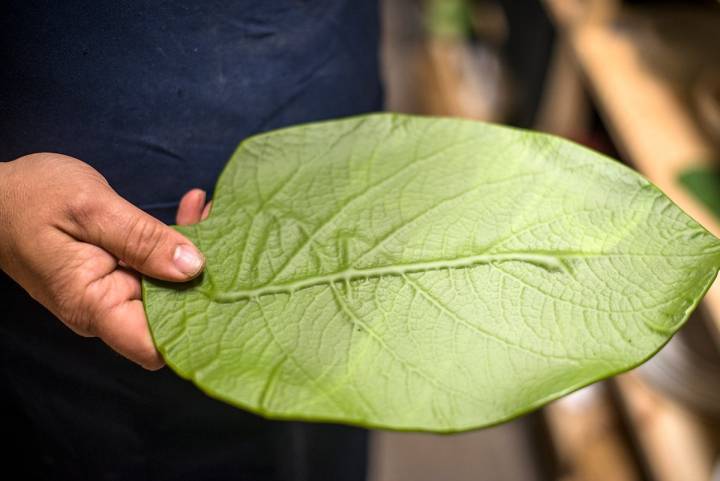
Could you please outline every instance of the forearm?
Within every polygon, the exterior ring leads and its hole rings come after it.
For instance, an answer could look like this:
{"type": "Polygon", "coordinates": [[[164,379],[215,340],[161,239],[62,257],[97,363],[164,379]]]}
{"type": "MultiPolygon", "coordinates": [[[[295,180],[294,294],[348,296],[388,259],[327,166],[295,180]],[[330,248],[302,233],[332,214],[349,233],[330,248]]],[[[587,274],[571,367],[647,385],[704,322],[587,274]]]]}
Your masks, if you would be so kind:
{"type": "Polygon", "coordinates": [[[13,167],[13,162],[0,162],[0,270],[6,271],[9,262],[12,257],[11,252],[11,244],[9,241],[9,236],[11,220],[11,216],[9,211],[10,201],[11,197],[15,195],[14,191],[10,188],[12,183],[11,174],[13,167]]]}

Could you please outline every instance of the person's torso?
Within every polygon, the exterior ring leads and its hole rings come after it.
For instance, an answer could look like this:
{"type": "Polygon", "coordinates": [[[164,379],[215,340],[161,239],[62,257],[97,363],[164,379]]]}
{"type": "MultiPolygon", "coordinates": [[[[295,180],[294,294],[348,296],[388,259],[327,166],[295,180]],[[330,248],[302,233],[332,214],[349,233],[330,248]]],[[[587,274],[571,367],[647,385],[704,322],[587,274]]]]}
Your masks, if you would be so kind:
{"type": "Polygon", "coordinates": [[[185,191],[197,186],[211,191],[219,172],[239,142],[249,135],[283,126],[377,110],[381,101],[377,56],[378,25],[376,1],[335,0],[63,1],[20,0],[1,3],[0,15],[0,161],[39,151],[53,151],[75,156],[95,166],[124,197],[169,221],[167,217],[185,191]]]}
{"type": "MultiPolygon", "coordinates": [[[[0,162],[29,153],[48,150],[74,156],[95,166],[121,195],[168,223],[172,222],[179,197],[193,186],[211,190],[219,173],[238,143],[249,135],[287,125],[357,114],[382,108],[378,67],[378,23],[376,2],[369,0],[288,0],[62,1],[13,0],[0,2],[0,162]]],[[[166,369],[151,373],[129,363],[97,340],[77,337],[0,271],[0,420],[14,445],[6,454],[6,469],[20,466],[25,474],[40,466],[57,480],[72,475],[72,479],[363,479],[366,434],[349,428],[283,423],[272,423],[210,399],[166,369]]]]}

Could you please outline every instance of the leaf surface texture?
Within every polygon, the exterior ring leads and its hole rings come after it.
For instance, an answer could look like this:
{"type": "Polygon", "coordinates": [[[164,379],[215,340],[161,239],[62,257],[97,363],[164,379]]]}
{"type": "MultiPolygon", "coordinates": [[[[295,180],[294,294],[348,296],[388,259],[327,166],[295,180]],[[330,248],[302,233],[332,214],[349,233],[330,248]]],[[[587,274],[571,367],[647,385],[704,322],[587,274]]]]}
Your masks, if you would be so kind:
{"type": "Polygon", "coordinates": [[[144,279],[144,301],[154,340],[170,367],[211,395],[268,417],[332,421],[401,430],[457,431],[495,424],[513,418],[582,386],[636,366],[656,352],[680,328],[716,276],[720,259],[720,243],[645,179],[615,161],[556,137],[466,120],[376,114],[288,128],[253,137],[241,144],[219,179],[211,218],[195,226],[177,227],[207,255],[207,268],[201,279],[182,287],[144,279]]]}

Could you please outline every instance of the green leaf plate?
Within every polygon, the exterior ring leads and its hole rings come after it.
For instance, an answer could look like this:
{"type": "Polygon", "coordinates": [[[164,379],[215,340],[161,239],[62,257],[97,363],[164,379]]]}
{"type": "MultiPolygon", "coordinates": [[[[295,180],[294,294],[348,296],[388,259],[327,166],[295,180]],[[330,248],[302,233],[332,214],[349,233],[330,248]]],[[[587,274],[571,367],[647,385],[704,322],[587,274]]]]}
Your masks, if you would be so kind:
{"type": "Polygon", "coordinates": [[[466,120],[376,114],[288,128],[252,137],[239,146],[218,181],[211,217],[195,226],[177,227],[207,255],[207,267],[200,280],[181,286],[144,279],[144,305],[156,345],[171,368],[210,395],[267,417],[339,422],[386,429],[450,432],[488,426],[509,420],[590,383],[635,367],[658,351],[684,323],[714,279],[720,265],[720,243],[639,174],[608,158],[557,137],[466,120]]]}

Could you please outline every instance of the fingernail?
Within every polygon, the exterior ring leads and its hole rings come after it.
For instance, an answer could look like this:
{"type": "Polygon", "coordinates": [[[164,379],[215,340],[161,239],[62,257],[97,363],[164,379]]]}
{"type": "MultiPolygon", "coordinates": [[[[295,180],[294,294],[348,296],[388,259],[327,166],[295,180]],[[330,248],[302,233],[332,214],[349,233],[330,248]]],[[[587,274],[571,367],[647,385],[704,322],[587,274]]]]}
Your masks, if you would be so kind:
{"type": "Polygon", "coordinates": [[[192,246],[184,245],[178,245],[175,250],[173,258],[173,262],[177,269],[189,276],[195,275],[202,269],[204,262],[202,255],[192,246]]]}

